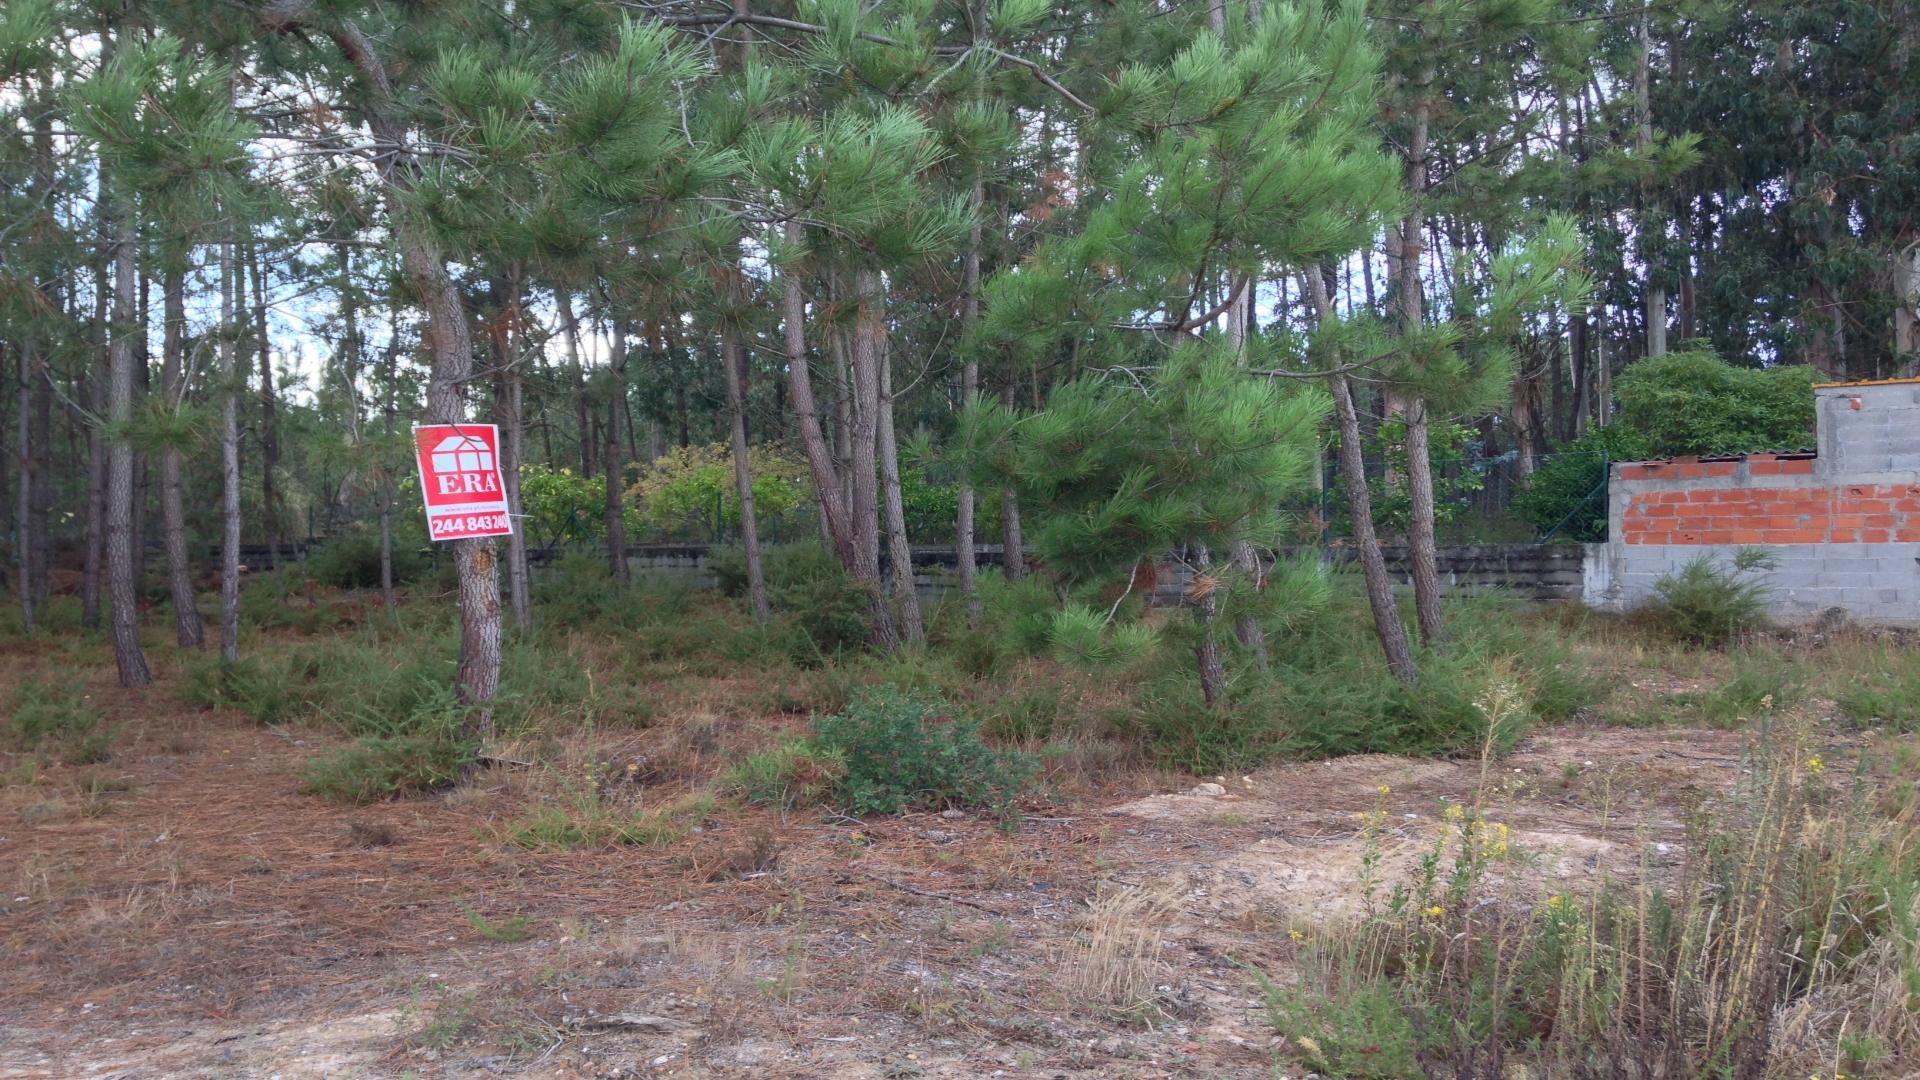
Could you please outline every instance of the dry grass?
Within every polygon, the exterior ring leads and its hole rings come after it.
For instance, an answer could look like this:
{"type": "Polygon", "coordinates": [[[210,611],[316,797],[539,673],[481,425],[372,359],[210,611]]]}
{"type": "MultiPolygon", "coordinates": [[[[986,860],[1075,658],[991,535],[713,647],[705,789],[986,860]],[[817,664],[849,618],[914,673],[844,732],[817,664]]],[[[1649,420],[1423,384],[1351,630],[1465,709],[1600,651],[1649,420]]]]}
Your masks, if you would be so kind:
{"type": "Polygon", "coordinates": [[[1079,920],[1083,928],[1083,942],[1066,961],[1066,985],[1075,999],[1088,1002],[1122,1016],[1140,1018],[1153,1011],[1157,987],[1165,968],[1163,955],[1167,925],[1177,906],[1173,896],[1136,887],[1113,890],[1091,901],[1088,910],[1079,920]]]}

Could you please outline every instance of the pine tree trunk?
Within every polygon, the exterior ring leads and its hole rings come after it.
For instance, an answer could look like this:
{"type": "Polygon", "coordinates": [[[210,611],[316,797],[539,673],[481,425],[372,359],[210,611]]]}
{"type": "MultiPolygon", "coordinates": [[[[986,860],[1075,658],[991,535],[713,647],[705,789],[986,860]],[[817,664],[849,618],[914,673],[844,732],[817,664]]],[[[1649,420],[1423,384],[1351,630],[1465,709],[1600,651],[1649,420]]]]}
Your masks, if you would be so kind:
{"type": "MultiPolygon", "coordinates": [[[[174,609],[177,644],[183,648],[201,648],[205,640],[194,587],[190,555],[187,549],[183,485],[184,464],[181,450],[171,440],[161,449],[159,469],[163,535],[171,602],[174,609]]],[[[163,275],[163,336],[162,387],[167,411],[176,412],[184,407],[186,388],[184,353],[185,319],[185,264],[171,260],[163,275]]]]}
{"type": "Polygon", "coordinates": [[[855,540],[856,578],[867,592],[872,624],[871,639],[874,646],[888,652],[900,645],[897,628],[881,585],[879,562],[879,513],[877,483],[877,463],[881,390],[879,370],[881,364],[880,343],[885,331],[880,310],[878,273],[861,269],[853,274],[855,311],[851,351],[852,376],[851,489],[850,512],[855,540]]]}
{"type": "MultiPolygon", "coordinates": [[[[107,421],[117,431],[108,451],[105,503],[105,540],[111,633],[119,682],[124,687],[146,687],[152,680],[140,640],[134,540],[134,453],[123,432],[132,415],[137,357],[135,337],[143,328],[139,326],[135,250],[137,231],[130,215],[112,223],[113,320],[110,332],[107,421]]],[[[120,214],[130,214],[130,208],[118,207],[120,214]]]]}
{"type": "MultiPolygon", "coordinates": [[[[782,273],[783,331],[787,361],[789,390],[820,513],[820,519],[828,544],[849,574],[856,569],[852,536],[849,531],[848,514],[832,454],[823,433],[813,388],[806,341],[806,303],[798,267],[790,267],[782,273]]],[[[786,242],[796,246],[804,239],[799,222],[789,222],[784,229],[786,242]]]]}
{"type": "MultiPolygon", "coordinates": [[[[1213,591],[1209,591],[1196,601],[1194,609],[1199,635],[1195,648],[1197,670],[1204,703],[1209,709],[1217,707],[1225,697],[1225,675],[1220,653],[1219,643],[1215,635],[1218,600],[1213,591]]],[[[1194,552],[1195,571],[1203,574],[1210,566],[1210,553],[1205,545],[1198,545],[1194,552]]]]}
{"type": "MultiPolygon", "coordinates": [[[[975,527],[975,493],[970,480],[963,476],[959,484],[955,535],[956,564],[960,587],[970,623],[977,624],[981,614],[977,582],[975,527]]],[[[977,323],[980,310],[981,264],[983,240],[984,179],[976,173],[973,191],[974,220],[971,224],[963,271],[962,326],[965,333],[977,323]]],[[[962,409],[972,408],[977,404],[979,395],[979,367],[973,353],[969,351],[963,363],[961,383],[962,409]]],[[[976,20],[982,16],[976,10],[976,20]]]]}
{"type": "Polygon", "coordinates": [[[240,544],[241,540],[241,467],[239,447],[238,403],[235,338],[238,328],[240,304],[232,244],[223,244],[220,249],[221,279],[221,340],[218,353],[222,383],[221,420],[222,529],[220,585],[221,607],[220,653],[223,663],[232,664],[238,661],[240,544]]]}
{"type": "Polygon", "coordinates": [[[625,414],[627,346],[627,329],[624,322],[616,320],[609,360],[610,390],[603,453],[601,464],[605,475],[605,495],[604,508],[610,569],[614,580],[621,585],[630,584],[630,570],[627,558],[623,511],[621,421],[625,414]]]}
{"type": "Polygon", "coordinates": [[[736,493],[739,503],[741,538],[748,580],[750,606],[757,623],[764,626],[771,621],[771,611],[760,551],[751,470],[748,458],[749,445],[742,371],[747,361],[746,350],[730,330],[723,332],[722,353],[730,423],[730,437],[736,493]]]}
{"type": "Polygon", "coordinates": [[[525,634],[531,627],[529,564],[525,545],[524,522],[520,492],[520,473],[524,438],[523,381],[519,368],[520,275],[517,266],[508,273],[505,281],[495,280],[491,286],[496,309],[491,334],[496,371],[495,406],[501,434],[500,461],[504,496],[512,529],[506,540],[509,601],[516,629],[525,634]]]}
{"type": "MultiPolygon", "coordinates": [[[[1637,145],[1643,153],[1651,148],[1653,131],[1650,106],[1650,69],[1651,51],[1649,6],[1643,2],[1639,30],[1639,60],[1635,70],[1634,85],[1637,121],[1637,145]]],[[[1646,350],[1647,357],[1657,357],[1667,354],[1667,295],[1663,285],[1656,284],[1657,268],[1649,264],[1646,271],[1645,294],[1646,350]]],[[[1642,213],[1639,225],[1643,228],[1652,223],[1652,214],[1642,213]]],[[[1650,190],[1644,197],[1652,199],[1650,190]]]]}
{"type": "MultiPolygon", "coordinates": [[[[426,313],[425,342],[432,361],[426,397],[426,419],[432,423],[456,423],[465,419],[464,386],[471,380],[473,355],[464,303],[430,231],[399,205],[410,185],[411,156],[402,149],[408,145],[406,123],[392,96],[392,83],[371,39],[350,23],[329,22],[321,28],[361,75],[365,120],[378,143],[395,149],[377,159],[390,206],[404,283],[426,313]]],[[[463,726],[468,737],[481,741],[492,734],[491,702],[497,689],[501,665],[502,627],[496,548],[490,537],[453,541],[454,557],[458,574],[461,639],[456,685],[456,699],[471,707],[463,726]]],[[[259,16],[265,29],[285,32],[299,28],[306,7],[268,9],[259,16]]]]}
{"type": "Polygon", "coordinates": [[[252,311],[254,322],[253,338],[257,352],[257,361],[260,378],[260,438],[262,454],[261,509],[270,568],[277,570],[280,565],[280,507],[276,477],[279,460],[279,450],[276,413],[277,405],[269,337],[265,282],[257,249],[250,241],[245,248],[245,260],[252,280],[254,300],[252,311]]]}
{"type": "Polygon", "coordinates": [[[15,528],[15,563],[17,575],[14,588],[21,610],[23,631],[30,639],[38,634],[37,598],[31,584],[31,546],[28,537],[34,483],[33,470],[34,457],[28,416],[31,408],[31,370],[33,363],[31,346],[23,344],[16,348],[17,364],[16,453],[15,528]]]}
{"type": "Polygon", "coordinates": [[[879,368],[880,398],[877,420],[878,453],[882,480],[892,589],[900,614],[900,622],[910,643],[923,646],[926,636],[915,583],[915,573],[904,518],[904,507],[895,428],[890,355],[883,338],[879,368]]]}
{"type": "MultiPolygon", "coordinates": [[[[1001,490],[1002,555],[1003,577],[1010,582],[1023,579],[1027,574],[1020,509],[1016,491],[1009,485],[1001,490]]],[[[1010,386],[1002,389],[1002,401],[1006,407],[1011,408],[1013,404],[1013,393],[1010,386]]]]}
{"type": "MultiPolygon", "coordinates": [[[[136,449],[133,455],[133,493],[131,509],[131,545],[133,556],[133,578],[136,590],[143,592],[146,582],[149,471],[147,453],[136,449]]],[[[138,298],[138,332],[135,342],[135,401],[141,403],[151,395],[151,373],[149,336],[147,330],[150,326],[150,283],[136,260],[136,294],[138,298]]]]}
{"type": "Polygon", "coordinates": [[[578,321],[574,309],[571,291],[563,287],[555,290],[556,300],[562,325],[569,375],[572,386],[576,425],[579,442],[579,458],[582,479],[589,479],[593,474],[593,441],[590,434],[589,410],[586,380],[580,354],[578,321]]]}
{"type": "MultiPolygon", "coordinates": [[[[1408,532],[1410,564],[1418,621],[1423,640],[1436,641],[1445,630],[1438,579],[1433,477],[1431,469],[1427,402],[1416,394],[1405,405],[1407,477],[1410,505],[1408,532]]],[[[1428,182],[1429,121],[1431,112],[1430,94],[1435,73],[1430,65],[1419,74],[1407,160],[1408,184],[1414,205],[1403,221],[1399,255],[1398,312],[1403,335],[1410,337],[1420,330],[1424,317],[1421,255],[1423,251],[1424,198],[1428,182]]]]}
{"type": "MultiPolygon", "coordinates": [[[[102,576],[105,548],[105,512],[107,461],[108,451],[99,423],[88,423],[86,435],[87,460],[85,517],[82,554],[81,621],[82,627],[91,630],[100,628],[102,608],[102,576]]],[[[91,397],[103,413],[106,395],[96,379],[91,397]]]]}
{"type": "MultiPolygon", "coordinates": [[[[1367,483],[1361,447],[1363,436],[1348,377],[1342,372],[1329,376],[1339,437],[1340,467],[1352,522],[1354,545],[1361,559],[1365,588],[1377,635],[1389,670],[1404,683],[1412,686],[1418,679],[1406,632],[1400,620],[1393,586],[1374,528],[1370,491],[1367,483]]],[[[1308,287],[1318,320],[1334,318],[1325,284],[1309,276],[1308,287]]]]}

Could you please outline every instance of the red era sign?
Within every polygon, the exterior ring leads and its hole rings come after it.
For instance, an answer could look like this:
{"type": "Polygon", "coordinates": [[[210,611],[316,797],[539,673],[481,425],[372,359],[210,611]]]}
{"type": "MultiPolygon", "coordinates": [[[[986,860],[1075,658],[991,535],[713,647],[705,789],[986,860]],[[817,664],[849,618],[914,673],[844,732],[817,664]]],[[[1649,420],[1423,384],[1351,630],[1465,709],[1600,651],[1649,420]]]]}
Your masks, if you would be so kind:
{"type": "Polygon", "coordinates": [[[492,424],[415,425],[416,455],[431,541],[444,541],[511,534],[512,530],[498,462],[498,429],[492,424]]]}

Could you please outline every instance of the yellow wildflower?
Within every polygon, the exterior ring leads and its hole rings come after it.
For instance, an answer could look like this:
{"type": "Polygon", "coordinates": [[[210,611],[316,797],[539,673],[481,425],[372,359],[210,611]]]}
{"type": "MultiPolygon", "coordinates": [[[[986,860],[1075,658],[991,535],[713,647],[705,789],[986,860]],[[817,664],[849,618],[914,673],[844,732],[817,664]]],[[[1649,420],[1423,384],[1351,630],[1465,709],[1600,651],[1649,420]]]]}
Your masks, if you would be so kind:
{"type": "Polygon", "coordinates": [[[1290,938],[1295,942],[1305,942],[1308,936],[1302,931],[1298,929],[1293,929],[1289,931],[1290,938]]]}
{"type": "Polygon", "coordinates": [[[1822,774],[1825,767],[1823,759],[1820,755],[1814,755],[1808,759],[1806,764],[1810,774],[1814,776],[1818,776],[1822,774]]]}
{"type": "Polygon", "coordinates": [[[1377,788],[1379,794],[1383,796],[1390,795],[1391,793],[1391,789],[1389,785],[1383,784],[1377,788]]]}
{"type": "Polygon", "coordinates": [[[1445,819],[1450,822],[1459,822],[1465,819],[1466,813],[1464,807],[1458,804],[1449,805],[1444,814],[1445,819]]]}
{"type": "Polygon", "coordinates": [[[1427,908],[1425,913],[1428,917],[1437,919],[1444,914],[1444,909],[1439,905],[1434,905],[1427,908]]]}

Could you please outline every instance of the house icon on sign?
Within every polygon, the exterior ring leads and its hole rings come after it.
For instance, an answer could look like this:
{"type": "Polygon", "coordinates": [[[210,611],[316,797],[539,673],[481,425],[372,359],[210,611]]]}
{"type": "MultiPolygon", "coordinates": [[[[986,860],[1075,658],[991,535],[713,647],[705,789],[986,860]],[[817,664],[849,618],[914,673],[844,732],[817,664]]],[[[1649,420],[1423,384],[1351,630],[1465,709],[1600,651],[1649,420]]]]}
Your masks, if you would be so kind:
{"type": "Polygon", "coordinates": [[[493,454],[487,443],[479,439],[465,436],[456,435],[448,437],[435,446],[431,454],[433,469],[436,473],[475,472],[491,472],[494,467],[493,454]]]}

